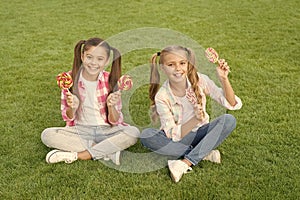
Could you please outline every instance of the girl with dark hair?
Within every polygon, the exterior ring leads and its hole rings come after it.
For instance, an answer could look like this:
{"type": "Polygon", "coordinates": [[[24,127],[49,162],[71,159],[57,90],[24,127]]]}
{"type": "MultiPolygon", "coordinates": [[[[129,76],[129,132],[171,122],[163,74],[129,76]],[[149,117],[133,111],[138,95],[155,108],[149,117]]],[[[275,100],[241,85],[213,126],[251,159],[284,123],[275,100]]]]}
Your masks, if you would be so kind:
{"type": "Polygon", "coordinates": [[[181,178],[183,174],[190,170],[192,165],[196,165],[202,160],[208,160],[217,163],[221,162],[220,152],[216,149],[233,130],[236,126],[236,120],[231,114],[223,114],[209,123],[209,116],[206,111],[206,94],[226,108],[232,110],[240,109],[242,105],[240,98],[235,95],[228,78],[229,67],[223,58],[216,69],[222,88],[217,87],[214,82],[205,75],[197,72],[195,65],[195,56],[191,49],[178,46],[170,46],[165,48],[160,52],[154,54],[151,59],[151,73],[149,95],[151,102],[152,120],[160,119],[161,128],[158,130],[151,128],[143,130],[141,136],[141,141],[144,146],[157,153],[183,159],[175,160],[168,160],[168,165],[172,180],[177,183],[181,178]],[[158,66],[166,75],[168,79],[159,89],[160,75],[159,77],[158,66]],[[157,57],[159,57],[159,61],[157,65],[157,57]]]}
{"type": "Polygon", "coordinates": [[[81,160],[99,159],[110,160],[117,165],[120,165],[120,161],[121,151],[135,144],[140,133],[136,127],[130,126],[123,122],[123,116],[121,110],[122,106],[121,99],[121,94],[118,90],[117,82],[121,75],[121,56],[118,50],[112,47],[105,41],[99,38],[91,38],[87,40],[82,40],[77,43],[74,50],[73,70],[69,72],[74,80],[74,86],[68,90],[62,90],[61,101],[61,106],[62,116],[68,126],[60,127],[48,128],[43,131],[41,135],[42,142],[47,146],[56,149],[49,152],[46,157],[46,163],[53,163],[61,162],[72,163],[78,159],[81,160]],[[113,55],[110,73],[104,70],[110,62],[111,52],[113,55]]]}

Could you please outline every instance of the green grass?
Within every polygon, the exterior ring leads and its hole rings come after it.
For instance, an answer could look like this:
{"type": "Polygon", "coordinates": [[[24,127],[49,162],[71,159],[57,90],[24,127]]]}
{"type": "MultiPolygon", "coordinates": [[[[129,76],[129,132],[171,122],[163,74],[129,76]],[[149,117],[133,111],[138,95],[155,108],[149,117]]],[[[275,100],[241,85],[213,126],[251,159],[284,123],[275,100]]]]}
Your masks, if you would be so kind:
{"type": "MultiPolygon", "coordinates": [[[[207,1],[159,1],[155,0],[145,1],[78,1],[36,0],[32,1],[2,0],[0,8],[0,31],[1,91],[0,112],[0,199],[298,199],[300,195],[300,181],[299,159],[300,145],[299,124],[300,42],[300,2],[295,0],[207,1]],[[207,162],[203,162],[198,165],[177,184],[172,183],[166,167],[151,171],[155,166],[155,162],[164,163],[164,158],[152,156],[150,160],[132,158],[131,156],[124,157],[124,163],[134,168],[116,170],[106,164],[96,161],[76,162],[70,165],[61,163],[53,165],[46,164],[44,159],[49,149],[40,142],[40,134],[46,127],[64,126],[60,113],[60,93],[54,78],[59,72],[70,70],[72,62],[74,45],[81,39],[97,36],[106,39],[126,31],[145,27],[167,28],[185,35],[204,47],[214,47],[222,57],[226,58],[231,68],[230,78],[236,93],[243,101],[243,108],[239,111],[229,112],[237,118],[238,122],[237,128],[219,148],[222,154],[222,164],[218,165],[207,162]],[[151,170],[146,173],[130,173],[125,171],[147,169],[151,170]]],[[[142,85],[134,91],[129,103],[130,114],[134,123],[141,127],[149,125],[148,110],[147,87],[142,85]]],[[[155,49],[147,48],[130,52],[123,57],[124,73],[134,71],[135,67],[146,64],[155,49]]],[[[129,152],[149,153],[138,142],[129,152]]],[[[136,76],[147,77],[147,71],[136,76]]]]}

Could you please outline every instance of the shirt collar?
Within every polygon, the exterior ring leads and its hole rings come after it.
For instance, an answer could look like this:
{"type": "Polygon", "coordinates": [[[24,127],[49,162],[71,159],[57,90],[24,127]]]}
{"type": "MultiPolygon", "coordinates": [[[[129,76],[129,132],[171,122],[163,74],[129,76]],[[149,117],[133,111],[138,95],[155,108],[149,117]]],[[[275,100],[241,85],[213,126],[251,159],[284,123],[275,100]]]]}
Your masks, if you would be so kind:
{"type": "MultiPolygon", "coordinates": [[[[97,78],[98,82],[100,81],[104,81],[104,78],[103,71],[101,71],[98,76],[97,78]]],[[[82,72],[83,70],[80,71],[79,84],[82,85],[83,85],[83,79],[82,72]]]]}

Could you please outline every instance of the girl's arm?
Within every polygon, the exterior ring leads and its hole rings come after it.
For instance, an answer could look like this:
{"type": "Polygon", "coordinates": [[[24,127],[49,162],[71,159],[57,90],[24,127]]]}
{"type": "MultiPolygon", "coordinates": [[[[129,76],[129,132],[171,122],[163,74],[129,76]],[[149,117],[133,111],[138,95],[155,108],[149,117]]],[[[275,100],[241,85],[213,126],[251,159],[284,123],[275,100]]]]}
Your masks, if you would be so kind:
{"type": "Polygon", "coordinates": [[[235,95],[232,87],[228,78],[228,77],[220,80],[222,85],[222,89],[223,89],[226,100],[228,101],[231,106],[235,106],[237,103],[235,99],[235,95]]]}
{"type": "Polygon", "coordinates": [[[208,95],[217,102],[223,106],[227,109],[232,110],[239,110],[242,106],[242,102],[240,98],[234,94],[233,90],[230,83],[229,82],[228,78],[224,79],[223,79],[219,77],[222,84],[222,88],[218,87],[209,77],[203,74],[199,74],[204,83],[204,87],[205,87],[204,91],[206,95],[208,95]],[[234,101],[231,99],[234,98],[234,101]]]}
{"type": "MultiPolygon", "coordinates": [[[[198,108],[197,111],[196,116],[192,118],[184,124],[180,124],[176,123],[174,115],[178,115],[174,113],[176,113],[180,111],[176,108],[172,107],[168,100],[167,100],[165,95],[157,95],[155,99],[155,103],[157,112],[158,113],[161,124],[161,129],[165,132],[167,137],[172,139],[174,142],[179,141],[186,135],[197,125],[202,121],[199,116],[200,115],[200,111],[198,108]]],[[[195,110],[196,112],[196,107],[195,110]]]]}
{"type": "Polygon", "coordinates": [[[118,111],[117,110],[114,105],[109,105],[108,108],[108,121],[112,123],[113,124],[117,123],[119,119],[120,115],[118,111]]]}
{"type": "Polygon", "coordinates": [[[121,102],[121,94],[118,90],[118,92],[111,93],[107,98],[107,101],[106,101],[108,109],[108,121],[113,124],[117,123],[119,120],[120,116],[120,112],[116,109],[116,105],[117,105],[120,100],[121,102]]]}
{"type": "Polygon", "coordinates": [[[74,118],[74,114],[76,111],[79,105],[79,100],[76,95],[73,95],[69,90],[66,94],[67,99],[66,99],[68,107],[66,109],[66,114],[69,119],[73,119],[74,118]]]}
{"type": "Polygon", "coordinates": [[[63,120],[67,122],[67,125],[69,125],[73,123],[75,118],[75,113],[77,109],[79,104],[79,101],[77,97],[78,96],[72,95],[72,93],[66,90],[62,90],[61,95],[61,108],[62,116],[63,120]]]}
{"type": "Polygon", "coordinates": [[[237,103],[236,99],[235,101],[235,96],[234,91],[232,87],[228,78],[229,68],[229,67],[223,58],[222,60],[221,58],[220,63],[216,70],[220,81],[222,85],[222,88],[224,92],[224,95],[226,99],[231,106],[235,106],[237,103]]]}
{"type": "Polygon", "coordinates": [[[197,126],[201,121],[202,120],[200,120],[195,116],[193,117],[184,124],[181,127],[181,138],[185,137],[185,136],[191,132],[193,128],[197,126]]]}

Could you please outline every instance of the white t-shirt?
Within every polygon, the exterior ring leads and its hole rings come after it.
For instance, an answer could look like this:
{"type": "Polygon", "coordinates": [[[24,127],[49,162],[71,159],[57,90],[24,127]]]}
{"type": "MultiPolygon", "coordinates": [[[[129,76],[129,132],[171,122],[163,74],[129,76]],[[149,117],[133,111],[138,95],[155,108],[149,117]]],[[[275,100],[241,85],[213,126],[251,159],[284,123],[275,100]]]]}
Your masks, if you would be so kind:
{"type": "Polygon", "coordinates": [[[102,117],[100,113],[100,110],[97,99],[96,94],[97,81],[89,81],[81,77],[86,89],[85,99],[82,103],[82,113],[80,113],[80,116],[78,120],[77,118],[77,124],[84,125],[89,125],[96,126],[103,125],[107,125],[107,124],[102,117]]]}
{"type": "MultiPolygon", "coordinates": [[[[186,94],[184,97],[180,97],[176,96],[181,103],[183,107],[182,119],[182,123],[180,124],[184,124],[193,117],[195,116],[195,112],[193,104],[187,99],[186,94]]],[[[198,128],[202,126],[201,122],[195,126],[192,130],[192,131],[196,132],[198,128]]],[[[205,112],[204,112],[205,116],[204,120],[207,121],[209,120],[209,117],[207,113],[205,112]]],[[[203,110],[205,111],[205,109],[203,110]]]]}
{"type": "Polygon", "coordinates": [[[182,97],[175,96],[180,100],[180,101],[183,107],[182,124],[184,124],[189,120],[195,115],[193,106],[187,98],[186,95],[182,97]]]}

